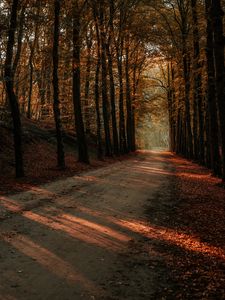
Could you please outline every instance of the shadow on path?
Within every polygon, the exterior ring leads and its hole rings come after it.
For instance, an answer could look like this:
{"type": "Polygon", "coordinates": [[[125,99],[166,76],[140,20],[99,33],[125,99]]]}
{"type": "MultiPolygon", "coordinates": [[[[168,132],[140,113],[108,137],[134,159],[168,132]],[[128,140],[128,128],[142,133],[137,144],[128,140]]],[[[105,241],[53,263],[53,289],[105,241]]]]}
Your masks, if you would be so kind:
{"type": "Polygon", "coordinates": [[[72,299],[115,299],[224,299],[225,261],[224,241],[219,235],[224,232],[223,221],[219,222],[214,218],[206,217],[207,210],[202,205],[206,203],[207,208],[214,203],[215,211],[210,214],[218,218],[221,212],[219,199],[224,192],[205,170],[167,153],[145,152],[130,160],[121,162],[110,166],[39,187],[35,187],[28,192],[0,198],[1,209],[0,248],[0,266],[1,270],[0,293],[0,300],[72,299]],[[207,220],[211,222],[209,230],[206,230],[207,220]],[[198,217],[198,222],[194,222],[194,217],[198,217]],[[205,194],[197,190],[205,190],[205,194]]]}

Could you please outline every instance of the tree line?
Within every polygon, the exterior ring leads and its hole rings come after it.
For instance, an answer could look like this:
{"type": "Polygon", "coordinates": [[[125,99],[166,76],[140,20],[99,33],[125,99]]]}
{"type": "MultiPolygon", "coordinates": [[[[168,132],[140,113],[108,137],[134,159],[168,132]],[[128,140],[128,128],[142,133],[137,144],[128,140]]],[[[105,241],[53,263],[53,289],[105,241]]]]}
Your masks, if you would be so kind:
{"type": "Polygon", "coordinates": [[[146,66],[149,62],[160,61],[164,69],[164,78],[157,81],[163,83],[163,88],[167,93],[170,132],[171,150],[212,169],[215,175],[225,178],[225,123],[224,40],[224,12],[225,4],[223,0],[103,0],[67,0],[44,1],[40,0],[2,1],[1,6],[0,72],[3,79],[0,85],[0,104],[9,105],[12,115],[14,134],[16,169],[17,176],[23,176],[23,161],[21,116],[25,116],[29,119],[45,119],[50,117],[54,119],[56,132],[58,167],[65,168],[65,160],[62,129],[70,125],[75,128],[78,144],[78,161],[89,163],[87,136],[94,134],[96,141],[98,158],[127,153],[135,150],[135,128],[137,108],[142,106],[141,83],[146,66]]]}
{"type": "Polygon", "coordinates": [[[74,126],[76,134],[78,147],[78,160],[85,163],[89,163],[87,135],[93,133],[96,138],[98,157],[117,155],[131,152],[135,150],[135,105],[140,77],[143,70],[148,51],[144,40],[139,38],[139,33],[136,29],[140,20],[137,13],[139,1],[103,0],[97,1],[73,0],[69,1],[57,0],[52,1],[34,0],[1,1],[0,71],[2,79],[0,86],[1,95],[0,104],[10,108],[12,118],[15,153],[16,171],[16,177],[24,176],[23,146],[21,117],[40,120],[50,116],[54,119],[56,132],[57,150],[57,161],[59,169],[65,168],[65,158],[63,140],[63,128],[67,126],[74,126]]]}
{"type": "Polygon", "coordinates": [[[220,176],[225,180],[225,93],[224,66],[224,11],[225,5],[224,1],[216,0],[207,0],[203,1],[197,0],[173,0],[168,1],[146,1],[151,8],[151,13],[155,20],[155,27],[152,34],[158,42],[161,50],[167,61],[167,91],[170,125],[171,150],[212,169],[215,175],[220,176]],[[164,40],[160,41],[158,37],[164,35],[164,40]]]}

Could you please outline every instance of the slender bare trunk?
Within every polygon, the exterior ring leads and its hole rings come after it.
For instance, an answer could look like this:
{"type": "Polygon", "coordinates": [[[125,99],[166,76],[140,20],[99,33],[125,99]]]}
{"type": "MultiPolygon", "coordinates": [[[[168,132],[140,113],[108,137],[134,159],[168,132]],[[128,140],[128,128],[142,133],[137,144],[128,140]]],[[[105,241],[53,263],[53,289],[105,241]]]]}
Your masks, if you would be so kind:
{"type": "Polygon", "coordinates": [[[14,83],[13,76],[14,78],[12,62],[13,56],[13,50],[15,39],[15,33],[17,25],[17,20],[18,0],[13,0],[11,10],[10,25],[8,34],[8,38],[6,54],[5,67],[5,73],[6,89],[9,102],[10,106],[13,123],[14,145],[15,156],[16,170],[16,177],[23,177],[24,175],[23,155],[22,148],[22,130],[18,100],[14,92],[14,83]]]}
{"type": "Polygon", "coordinates": [[[60,113],[60,109],[59,104],[60,106],[59,97],[59,83],[58,76],[59,54],[59,23],[59,19],[61,7],[61,0],[55,0],[54,3],[54,12],[55,16],[54,21],[54,39],[52,56],[53,58],[53,98],[54,96],[53,103],[53,107],[55,123],[56,130],[57,146],[57,159],[58,167],[62,169],[65,168],[65,160],[63,143],[62,136],[62,130],[60,113]]]}
{"type": "Polygon", "coordinates": [[[80,16],[78,10],[77,4],[78,3],[74,2],[73,21],[73,100],[75,120],[75,124],[77,136],[78,148],[78,159],[80,162],[89,163],[89,159],[86,139],[83,119],[81,107],[81,99],[80,84],[81,86],[80,77],[80,46],[81,48],[80,41],[80,16]]]}

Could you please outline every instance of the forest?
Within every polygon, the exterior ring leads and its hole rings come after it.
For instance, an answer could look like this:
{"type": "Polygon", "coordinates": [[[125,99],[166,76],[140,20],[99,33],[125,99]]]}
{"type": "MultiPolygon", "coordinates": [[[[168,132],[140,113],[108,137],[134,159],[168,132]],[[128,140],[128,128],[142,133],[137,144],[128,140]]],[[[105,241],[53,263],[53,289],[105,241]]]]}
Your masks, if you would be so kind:
{"type": "Polygon", "coordinates": [[[194,160],[212,169],[215,174],[224,178],[225,158],[224,89],[224,68],[223,3],[218,1],[133,1],[22,1],[1,1],[1,100],[2,121],[11,124],[14,138],[16,177],[24,176],[23,141],[22,136],[23,118],[39,121],[54,120],[57,146],[57,164],[59,168],[65,168],[65,159],[62,130],[74,127],[78,150],[78,161],[89,163],[87,136],[93,136],[96,145],[98,157],[109,156],[128,153],[136,150],[136,128],[154,100],[165,99],[163,116],[169,115],[170,147],[172,151],[194,160]],[[146,101],[143,95],[146,84],[151,88],[146,101]],[[149,75],[152,69],[158,69],[157,74],[149,75]]]}
{"type": "MultiPolygon", "coordinates": [[[[49,280],[53,285],[47,294],[35,295],[46,288],[40,277],[36,267],[25,263],[24,267],[20,267],[18,253],[17,266],[20,274],[27,266],[27,272],[32,271],[38,279],[37,286],[30,282],[31,290],[26,294],[24,286],[29,280],[24,279],[6,289],[11,268],[10,258],[2,286],[0,281],[0,298],[4,300],[55,299],[103,299],[107,300],[130,299],[225,299],[223,267],[225,258],[224,227],[225,136],[225,34],[225,0],[0,0],[0,194],[0,222],[4,227],[0,237],[5,253],[8,246],[38,262],[49,272],[49,280]],[[96,264],[88,273],[91,263],[84,268],[69,261],[74,241],[81,254],[92,257],[96,264]],[[109,275],[101,266],[99,273],[110,277],[106,283],[95,277],[98,261],[96,249],[100,249],[101,263],[107,259],[111,270],[109,275]],[[68,245],[65,262],[62,249],[57,255],[60,238],[68,245]],[[67,292],[52,275],[63,279],[70,287],[67,292]],[[106,294],[91,285],[95,283],[104,285],[106,294]],[[42,240],[48,233],[52,235],[53,242],[42,240]],[[162,263],[153,261],[154,254],[162,259],[162,263]],[[207,266],[212,264],[216,270],[206,269],[203,264],[207,266]],[[194,268],[202,275],[196,280],[194,268]],[[35,230],[41,235],[35,243],[35,230]],[[157,278],[163,279],[156,289],[157,278]],[[73,286],[75,281],[82,291],[73,286]],[[34,229],[28,235],[29,225],[34,229]],[[214,224],[219,217],[221,224],[214,224]],[[132,264],[137,270],[137,279],[132,264]],[[116,260],[120,271],[116,270],[116,260]],[[127,278],[124,272],[131,273],[127,278]],[[90,250],[84,244],[94,248],[90,250]],[[74,270],[78,267],[78,276],[74,270]],[[149,283],[149,276],[154,279],[149,283]],[[176,263],[171,264],[172,257],[176,263]]],[[[86,263],[83,256],[77,260],[86,263]]],[[[17,273],[11,280],[17,281],[17,273]]]]}

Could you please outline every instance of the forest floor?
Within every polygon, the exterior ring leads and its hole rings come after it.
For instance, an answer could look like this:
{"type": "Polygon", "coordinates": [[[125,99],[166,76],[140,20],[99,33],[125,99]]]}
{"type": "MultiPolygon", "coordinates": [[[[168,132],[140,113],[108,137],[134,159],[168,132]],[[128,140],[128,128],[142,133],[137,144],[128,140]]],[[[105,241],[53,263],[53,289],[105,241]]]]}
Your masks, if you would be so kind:
{"type": "Polygon", "coordinates": [[[54,123],[48,122],[41,122],[24,118],[23,119],[23,143],[24,161],[25,177],[19,180],[15,178],[14,148],[13,141],[12,128],[4,126],[0,123],[0,194],[6,194],[20,192],[29,190],[34,185],[38,185],[50,182],[57,179],[66,178],[82,172],[103,167],[121,160],[128,159],[134,155],[119,156],[111,158],[105,158],[101,160],[97,159],[97,154],[96,143],[93,137],[89,136],[88,135],[87,140],[89,151],[90,165],[77,162],[78,157],[77,142],[76,138],[72,130],[67,130],[63,132],[63,138],[65,157],[66,168],[63,170],[57,169],[56,150],[56,140],[54,123]]]}
{"type": "Polygon", "coordinates": [[[29,191],[11,195],[1,195],[0,203],[0,300],[6,300],[88,300],[92,300],[191,299],[225,299],[225,190],[219,179],[212,177],[208,170],[184,159],[165,152],[149,152],[145,151],[127,160],[120,161],[96,170],[90,171],[42,185],[30,185],[29,191]]]}

